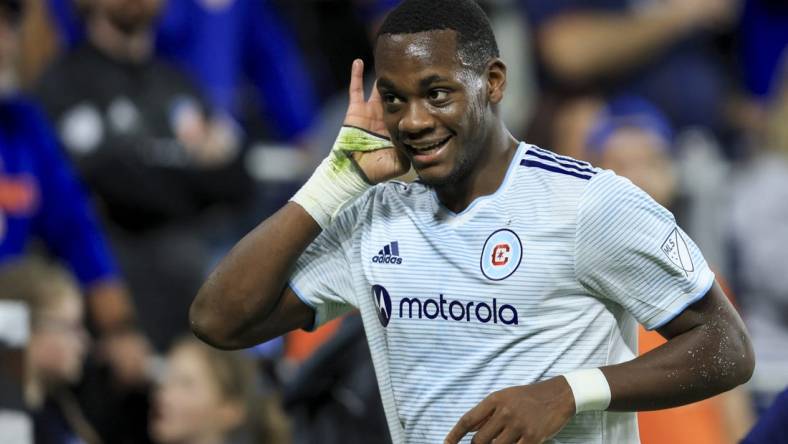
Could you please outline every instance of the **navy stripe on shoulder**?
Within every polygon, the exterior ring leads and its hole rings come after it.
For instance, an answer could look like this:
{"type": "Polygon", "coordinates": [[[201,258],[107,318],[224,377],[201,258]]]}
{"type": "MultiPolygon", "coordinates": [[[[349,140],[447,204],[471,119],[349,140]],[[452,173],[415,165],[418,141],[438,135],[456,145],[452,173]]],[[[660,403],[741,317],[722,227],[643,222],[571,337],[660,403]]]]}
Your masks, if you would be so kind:
{"type": "Polygon", "coordinates": [[[575,159],[570,157],[557,154],[554,152],[532,145],[535,151],[538,151],[544,154],[552,156],[559,160],[575,164],[584,167],[588,167],[593,168],[593,166],[588,162],[575,159]]]}
{"type": "Polygon", "coordinates": [[[564,169],[556,166],[546,164],[532,160],[528,159],[524,159],[519,163],[523,166],[530,167],[534,167],[557,173],[568,175],[587,180],[591,179],[593,175],[582,174],[578,172],[573,171],[564,169]]]}
{"type": "Polygon", "coordinates": [[[575,170],[581,172],[587,173],[593,175],[597,173],[590,167],[584,167],[578,166],[574,164],[569,163],[565,163],[559,160],[558,160],[557,156],[542,154],[538,151],[534,150],[535,151],[525,153],[528,155],[533,156],[544,160],[551,161],[557,163],[562,167],[575,170]]]}

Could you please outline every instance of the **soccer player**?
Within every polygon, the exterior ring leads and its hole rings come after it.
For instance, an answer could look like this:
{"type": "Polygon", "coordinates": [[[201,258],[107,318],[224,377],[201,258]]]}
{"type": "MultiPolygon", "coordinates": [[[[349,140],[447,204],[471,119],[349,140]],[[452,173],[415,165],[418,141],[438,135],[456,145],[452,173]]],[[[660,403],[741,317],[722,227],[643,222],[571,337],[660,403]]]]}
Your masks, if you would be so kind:
{"type": "Polygon", "coordinates": [[[754,366],[748,334],[696,246],[676,224],[672,215],[628,181],[608,171],[514,140],[497,113],[506,85],[506,70],[486,16],[473,0],[406,0],[387,17],[379,32],[375,49],[376,86],[367,102],[363,98],[361,61],[353,62],[348,112],[331,154],[290,202],[240,241],[209,277],[190,308],[192,328],[199,337],[220,348],[244,348],[296,328],[313,328],[357,306],[363,318],[392,438],[397,443],[471,442],[476,443],[541,443],[553,438],[560,443],[637,443],[635,411],[665,408],[704,399],[747,381],[754,366]],[[668,343],[635,359],[637,322],[666,336],[668,343]],[[405,172],[411,164],[420,178],[412,184],[389,180],[405,172]]]}

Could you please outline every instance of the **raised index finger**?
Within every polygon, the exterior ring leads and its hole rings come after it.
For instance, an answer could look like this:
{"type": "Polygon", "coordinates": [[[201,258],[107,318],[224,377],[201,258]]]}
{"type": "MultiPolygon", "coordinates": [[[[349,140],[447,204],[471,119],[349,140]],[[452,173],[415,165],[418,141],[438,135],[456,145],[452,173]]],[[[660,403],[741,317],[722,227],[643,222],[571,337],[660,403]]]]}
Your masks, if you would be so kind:
{"type": "Polygon", "coordinates": [[[349,90],[349,100],[351,104],[364,103],[363,74],[364,65],[361,59],[353,60],[349,90]]]}

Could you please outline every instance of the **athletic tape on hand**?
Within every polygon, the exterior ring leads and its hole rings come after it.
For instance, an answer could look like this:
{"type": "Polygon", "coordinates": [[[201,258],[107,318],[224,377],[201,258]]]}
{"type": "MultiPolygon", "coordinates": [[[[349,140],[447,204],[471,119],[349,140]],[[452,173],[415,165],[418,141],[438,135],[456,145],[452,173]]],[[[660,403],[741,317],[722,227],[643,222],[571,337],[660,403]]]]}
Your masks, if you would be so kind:
{"type": "Polygon", "coordinates": [[[330,224],[334,217],[347,205],[371,186],[356,165],[351,157],[354,152],[369,152],[391,147],[392,145],[389,139],[355,127],[343,125],[328,157],[324,159],[307,182],[290,200],[302,206],[324,230],[330,224]]]}
{"type": "Polygon", "coordinates": [[[611,399],[611,393],[609,385],[606,378],[599,368],[573,371],[563,375],[571,389],[575,400],[576,413],[588,411],[600,411],[608,409],[611,399]]]}

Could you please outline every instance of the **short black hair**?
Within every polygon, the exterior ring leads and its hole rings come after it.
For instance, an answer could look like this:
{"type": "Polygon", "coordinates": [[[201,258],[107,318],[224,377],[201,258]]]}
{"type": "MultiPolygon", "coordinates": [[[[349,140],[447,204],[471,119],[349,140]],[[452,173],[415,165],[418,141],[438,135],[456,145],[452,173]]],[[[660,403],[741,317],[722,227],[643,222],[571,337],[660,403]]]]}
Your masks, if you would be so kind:
{"type": "Polygon", "coordinates": [[[0,14],[14,25],[16,25],[20,22],[23,11],[25,6],[22,0],[0,0],[0,14]]]}
{"type": "Polygon", "coordinates": [[[499,57],[499,49],[491,25],[487,16],[480,6],[473,0],[405,0],[389,13],[378,32],[377,37],[384,35],[408,34],[441,30],[454,30],[457,35],[457,44],[460,61],[479,71],[484,68],[489,60],[499,57]]]}

